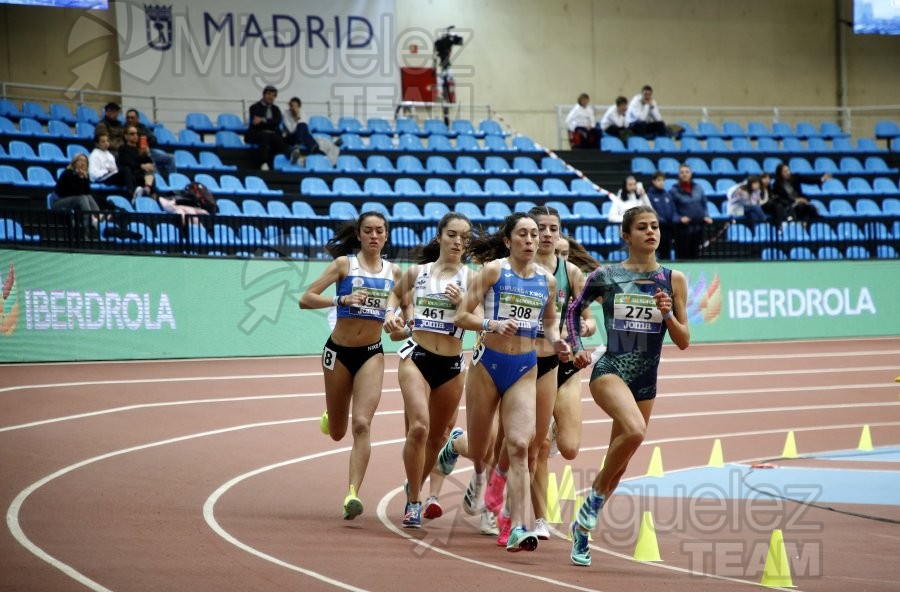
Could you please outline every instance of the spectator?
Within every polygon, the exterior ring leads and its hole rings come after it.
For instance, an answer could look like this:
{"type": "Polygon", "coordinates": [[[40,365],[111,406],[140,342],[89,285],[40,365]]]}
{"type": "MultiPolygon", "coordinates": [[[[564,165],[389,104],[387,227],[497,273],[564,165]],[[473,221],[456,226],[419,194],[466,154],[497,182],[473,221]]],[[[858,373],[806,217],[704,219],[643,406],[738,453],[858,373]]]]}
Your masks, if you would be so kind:
{"type": "Polygon", "coordinates": [[[653,97],[653,90],[651,86],[645,85],[639,94],[635,95],[628,106],[626,114],[626,120],[629,129],[633,134],[647,138],[651,138],[668,135],[668,131],[664,122],[657,104],[653,97]]]}
{"type": "Polygon", "coordinates": [[[138,131],[139,137],[146,138],[150,151],[150,155],[154,164],[159,172],[167,177],[171,173],[176,171],[175,161],[174,156],[158,148],[158,142],[154,132],[140,121],[138,111],[134,109],[129,109],[125,116],[126,126],[134,126],[138,131]]]}
{"type": "Polygon", "coordinates": [[[273,166],[275,154],[289,154],[289,149],[281,133],[282,115],[280,110],[274,103],[277,96],[277,89],[272,86],[266,86],[263,91],[262,99],[249,108],[249,127],[245,135],[245,142],[257,145],[257,164],[261,170],[267,171],[273,166]]]}
{"type": "Polygon", "coordinates": [[[766,221],[766,215],[761,206],[762,193],[760,178],[751,175],[743,184],[736,184],[727,190],[728,208],[728,214],[733,217],[742,219],[753,225],[766,221]]]}
{"type": "Polygon", "coordinates": [[[155,182],[155,168],[147,145],[140,145],[137,127],[127,125],[125,133],[125,143],[120,148],[117,163],[122,173],[129,192],[135,198],[146,195],[156,199],[155,182]]]}
{"type": "Polygon", "coordinates": [[[582,93],[578,98],[577,104],[570,111],[565,120],[569,134],[570,144],[573,149],[596,149],[599,145],[599,131],[596,125],[593,107],[589,105],[590,99],[588,93],[582,93]]]}
{"type": "Polygon", "coordinates": [[[675,232],[680,222],[676,206],[672,197],[665,187],[665,174],[658,170],[652,177],[651,186],[647,191],[647,196],[658,217],[660,230],[660,242],[657,251],[657,259],[670,259],[674,241],[675,232]]]}
{"type": "Polygon", "coordinates": [[[301,107],[301,100],[297,97],[292,97],[289,102],[289,106],[287,111],[284,115],[283,123],[284,131],[284,139],[286,143],[294,147],[291,153],[291,161],[296,162],[301,154],[315,154],[321,152],[318,143],[309,130],[308,124],[302,120],[301,107]]]}
{"type": "Polygon", "coordinates": [[[124,175],[119,171],[115,156],[109,150],[110,143],[108,134],[102,133],[95,137],[95,146],[88,159],[88,170],[90,182],[123,186],[127,184],[124,175]]]}
{"type": "MultiPolygon", "coordinates": [[[[88,173],[88,157],[82,153],[78,153],[72,159],[70,163],[61,173],[54,190],[57,199],[51,204],[51,209],[58,210],[73,210],[93,212],[99,211],[99,207],[90,193],[91,189],[88,173]]],[[[93,220],[94,224],[96,227],[96,220],[93,220]]]]}
{"type": "Polygon", "coordinates": [[[778,225],[785,221],[797,220],[805,224],[820,217],[818,210],[800,191],[799,184],[804,183],[818,185],[831,178],[831,174],[826,173],[820,177],[812,176],[793,176],[788,165],[782,163],[776,167],[772,193],[770,200],[775,202],[775,207],[785,215],[785,219],[777,220],[773,218],[773,222],[778,225]]]}
{"type": "Polygon", "coordinates": [[[109,102],[104,107],[105,113],[104,118],[95,126],[95,138],[102,134],[106,134],[109,139],[109,150],[116,156],[119,148],[124,142],[124,134],[125,128],[119,120],[120,106],[114,102],[109,102]]]}
{"type": "Polygon", "coordinates": [[[704,226],[712,223],[712,219],[708,216],[707,199],[701,186],[692,182],[692,171],[688,165],[682,164],[679,169],[679,181],[670,189],[670,194],[674,202],[679,219],[679,224],[676,239],[676,258],[681,259],[695,259],[699,257],[700,247],[702,243],[704,226]]]}
{"type": "Polygon", "coordinates": [[[610,106],[604,114],[600,122],[600,127],[604,135],[614,136],[625,142],[630,134],[626,122],[625,114],[628,107],[628,99],[622,95],[616,98],[615,104],[610,106]]]}
{"type": "Polygon", "coordinates": [[[626,177],[620,190],[616,195],[610,194],[612,205],[608,215],[609,222],[620,224],[626,211],[630,209],[641,205],[650,206],[650,202],[643,188],[642,184],[638,183],[633,175],[626,177]]]}

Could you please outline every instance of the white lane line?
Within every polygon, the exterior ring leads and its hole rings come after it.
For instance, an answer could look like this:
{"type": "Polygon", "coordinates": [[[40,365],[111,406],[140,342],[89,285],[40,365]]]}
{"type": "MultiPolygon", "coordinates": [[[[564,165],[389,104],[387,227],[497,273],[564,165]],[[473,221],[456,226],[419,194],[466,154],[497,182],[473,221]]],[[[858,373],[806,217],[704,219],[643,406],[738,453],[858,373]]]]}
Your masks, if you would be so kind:
{"type": "MultiPolygon", "coordinates": [[[[261,551],[241,541],[232,535],[221,526],[215,516],[215,506],[219,499],[233,487],[245,480],[269,471],[339,453],[351,451],[351,447],[344,447],[339,449],[322,452],[283,461],[262,467],[235,477],[220,486],[208,497],[203,506],[203,517],[209,527],[224,540],[241,550],[251,555],[292,571],[295,571],[336,587],[357,592],[365,592],[365,590],[334,579],[319,573],[282,560],[261,551]]],[[[396,444],[405,442],[405,438],[371,443],[372,447],[396,444]]]]}
{"type": "MultiPolygon", "coordinates": [[[[111,408],[14,425],[0,428],[1,433],[36,427],[73,420],[84,419],[116,413],[173,406],[272,400],[302,398],[324,397],[324,392],[316,393],[260,395],[228,398],[216,398],[140,404],[111,408]]],[[[668,398],[695,397],[699,396],[748,395],[763,393],[834,390],[870,388],[896,388],[896,384],[861,384],[759,389],[746,389],[666,393],[660,396],[668,398]]],[[[657,414],[653,419],[677,418],[695,415],[693,414],[657,414]]],[[[403,409],[376,412],[376,415],[392,415],[404,413],[403,409]]],[[[610,422],[609,418],[597,420],[584,420],[584,423],[597,423],[610,422]]],[[[383,393],[400,392],[399,388],[383,389],[383,393]]],[[[593,403],[592,397],[582,397],[581,403],[593,403]]],[[[731,410],[726,413],[735,413],[752,412],[753,410],[731,410]]],[[[850,404],[851,407],[887,403],[850,404]]],[[[791,407],[774,407],[773,410],[791,410],[791,407]]],[[[466,405],[460,405],[459,410],[466,410],[466,405]]],[[[804,410],[811,407],[804,406],[798,408],[804,410]]],[[[717,413],[710,411],[705,414],[717,413]]]]}
{"type": "Polygon", "coordinates": [[[193,439],[222,434],[248,429],[306,422],[317,422],[320,418],[310,417],[242,425],[171,438],[110,452],[89,458],[67,466],[33,483],[20,492],[14,499],[7,510],[6,519],[9,531],[19,544],[37,557],[88,588],[98,592],[111,592],[109,589],[79,572],[75,568],[52,556],[30,540],[21,528],[19,517],[22,506],[33,493],[45,485],[62,476],[92,464],[118,456],[193,439]]]}
{"type": "Polygon", "coordinates": [[[883,371],[896,371],[900,368],[896,365],[889,365],[887,366],[853,367],[839,368],[821,368],[778,370],[752,371],[709,373],[677,374],[666,374],[657,376],[659,380],[687,379],[706,378],[722,378],[768,376],[799,375],[841,373],[883,371]]]}
{"type": "MultiPolygon", "coordinates": [[[[396,526],[387,516],[387,507],[394,496],[403,491],[403,486],[390,491],[381,498],[377,507],[378,518],[387,529],[417,545],[445,556],[478,566],[508,574],[527,578],[560,587],[587,592],[600,592],[596,589],[583,587],[566,582],[538,575],[512,569],[496,564],[483,561],[460,555],[413,537],[396,526]]],[[[470,466],[453,472],[471,471],[473,467],[470,466]]]]}
{"type": "MultiPolygon", "coordinates": [[[[68,387],[128,384],[147,384],[181,382],[192,382],[265,379],[278,378],[297,378],[321,376],[321,371],[313,372],[266,374],[231,375],[202,376],[136,379],[116,380],[85,381],[61,383],[53,383],[20,385],[0,388],[0,393],[21,390],[68,387]]],[[[396,373],[397,369],[385,369],[384,373],[396,373]]]]}
{"type": "MultiPolygon", "coordinates": [[[[762,355],[709,356],[703,357],[689,357],[685,356],[667,357],[662,357],[660,361],[671,363],[710,362],[729,361],[768,360],[782,360],[786,359],[785,354],[764,354],[762,355]]],[[[891,350],[851,351],[839,352],[823,352],[817,353],[813,352],[797,353],[790,354],[790,359],[809,358],[824,358],[871,357],[881,355],[900,355],[900,349],[893,349],[891,350]]]]}

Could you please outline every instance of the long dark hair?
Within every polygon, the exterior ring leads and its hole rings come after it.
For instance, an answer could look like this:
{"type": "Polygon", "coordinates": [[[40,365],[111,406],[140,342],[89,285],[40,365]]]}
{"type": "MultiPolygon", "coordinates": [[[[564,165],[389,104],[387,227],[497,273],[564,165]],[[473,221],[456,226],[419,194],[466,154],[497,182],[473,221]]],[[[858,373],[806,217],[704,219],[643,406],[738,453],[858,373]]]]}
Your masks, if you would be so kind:
{"type": "Polygon", "coordinates": [[[368,211],[360,214],[357,220],[348,222],[340,227],[326,245],[325,249],[335,259],[353,252],[361,247],[361,243],[358,237],[364,220],[369,217],[376,217],[382,220],[385,226],[385,232],[389,234],[389,224],[385,217],[382,213],[375,211],[368,211]]]}
{"type": "MultiPolygon", "coordinates": [[[[467,216],[461,213],[453,212],[448,212],[440,219],[435,237],[426,244],[420,245],[413,251],[412,258],[419,264],[424,264],[436,261],[440,255],[440,245],[439,240],[442,233],[448,224],[454,220],[464,220],[469,226],[471,232],[472,226],[471,222],[467,216]]],[[[463,261],[467,253],[465,251],[463,261]]]]}
{"type": "Polygon", "coordinates": [[[651,206],[641,205],[628,209],[624,214],[621,229],[622,233],[630,233],[635,220],[639,215],[647,213],[653,214],[658,220],[659,218],[658,214],[651,206]]]}
{"type": "Polygon", "coordinates": [[[787,182],[791,181],[783,176],[783,171],[786,165],[783,163],[781,163],[776,166],[774,175],[773,182],[775,186],[783,185],[787,182]]]}
{"type": "Polygon", "coordinates": [[[508,256],[510,251],[503,241],[503,238],[511,238],[512,232],[519,220],[526,218],[531,219],[537,224],[537,220],[529,213],[515,212],[505,218],[499,230],[494,233],[481,236],[471,240],[467,252],[471,259],[477,263],[481,264],[508,256]]]}
{"type": "Polygon", "coordinates": [[[572,263],[582,271],[586,273],[590,273],[596,269],[601,265],[587,250],[584,246],[573,238],[567,235],[560,237],[564,239],[568,242],[569,248],[569,254],[568,261],[572,263]]]}
{"type": "Polygon", "coordinates": [[[544,206],[536,206],[532,208],[528,211],[528,214],[537,220],[541,216],[555,216],[561,223],[561,219],[559,211],[555,208],[546,205],[544,206]]]}

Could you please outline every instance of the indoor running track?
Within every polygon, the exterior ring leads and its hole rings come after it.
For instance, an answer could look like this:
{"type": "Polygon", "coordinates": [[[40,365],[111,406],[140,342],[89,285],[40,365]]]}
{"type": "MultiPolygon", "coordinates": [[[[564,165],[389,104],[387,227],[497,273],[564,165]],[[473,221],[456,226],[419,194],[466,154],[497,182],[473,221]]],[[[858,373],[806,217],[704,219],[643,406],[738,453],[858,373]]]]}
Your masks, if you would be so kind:
{"type": "MultiPolygon", "coordinates": [[[[361,493],[366,513],[350,523],[339,518],[346,485],[349,437],[337,444],[319,432],[319,417],[324,405],[319,360],[314,357],[0,366],[0,501],[6,510],[6,527],[0,535],[0,590],[44,591],[93,590],[215,591],[342,590],[445,592],[452,590],[701,590],[745,590],[759,582],[772,529],[782,529],[797,589],[811,591],[896,590],[900,575],[900,491],[889,488],[900,473],[900,457],[804,459],[804,455],[857,448],[863,424],[870,426],[875,449],[900,445],[900,338],[695,345],[683,352],[667,345],[660,371],[660,393],[646,440],[632,461],[623,486],[630,494],[614,496],[595,535],[592,567],[570,565],[564,524],[533,553],[510,554],[477,532],[477,521],[458,510],[472,464],[462,459],[442,494],[445,516],[417,531],[401,530],[403,468],[400,459],[403,417],[394,356],[387,356],[383,396],[373,427],[372,458],[361,493]],[[821,492],[819,477],[839,471],[842,498],[819,504],[887,520],[877,520],[801,505],[748,491],[745,467],[726,465],[724,487],[703,486],[688,468],[707,466],[714,439],[721,439],[725,462],[743,464],[780,457],[789,431],[793,431],[801,459],[769,461],[778,468],[753,472],[752,478],[785,475],[788,467],[807,467],[799,481],[773,486],[775,493],[821,492]],[[641,563],[631,559],[643,510],[652,511],[662,563],[641,563]],[[654,447],[659,445],[666,475],[656,481],[643,479],[654,447]],[[865,493],[882,493],[888,501],[872,503],[865,493]],[[868,478],[851,487],[860,469],[868,478]]],[[[574,461],[551,458],[551,470],[561,478],[566,463],[572,466],[576,489],[583,490],[603,460],[610,425],[583,385],[584,430],[581,453],[574,461]]],[[[562,520],[570,520],[573,502],[561,502],[562,520]]]]}

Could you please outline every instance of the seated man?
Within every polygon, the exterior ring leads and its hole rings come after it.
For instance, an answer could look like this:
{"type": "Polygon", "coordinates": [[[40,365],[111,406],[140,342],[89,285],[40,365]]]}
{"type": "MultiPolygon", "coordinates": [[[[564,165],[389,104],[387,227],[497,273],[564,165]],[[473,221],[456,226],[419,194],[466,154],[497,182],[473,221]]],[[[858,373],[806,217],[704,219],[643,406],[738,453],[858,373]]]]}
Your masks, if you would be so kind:
{"type": "Polygon", "coordinates": [[[110,102],[104,106],[105,113],[104,118],[99,121],[94,130],[95,138],[103,134],[107,135],[109,141],[109,145],[108,149],[116,156],[119,148],[124,142],[124,126],[118,119],[120,110],[120,106],[114,102],[110,102]]]}
{"type": "Polygon", "coordinates": [[[289,154],[289,149],[281,133],[282,115],[280,110],[274,103],[277,96],[277,89],[272,86],[266,86],[261,100],[249,107],[249,127],[245,134],[245,142],[257,145],[257,164],[261,170],[270,170],[274,163],[274,155],[279,154],[289,154]]]}
{"type": "Polygon", "coordinates": [[[284,138],[287,143],[295,148],[291,154],[291,158],[292,162],[296,162],[300,154],[312,154],[319,153],[320,149],[316,140],[312,135],[309,130],[308,124],[302,120],[301,107],[301,100],[297,97],[292,97],[289,102],[289,106],[283,120],[284,134],[284,138]]]}
{"type": "Polygon", "coordinates": [[[174,155],[168,153],[158,148],[158,142],[154,132],[140,121],[138,112],[134,109],[129,109],[125,115],[126,126],[134,126],[138,131],[139,137],[146,138],[150,151],[151,158],[156,166],[157,170],[167,178],[171,172],[176,172],[174,155]]]}
{"type": "Polygon", "coordinates": [[[628,101],[623,95],[616,98],[615,104],[611,105],[604,114],[600,122],[600,127],[604,135],[614,136],[624,141],[630,134],[627,127],[625,115],[628,105],[628,101]]]}
{"type": "Polygon", "coordinates": [[[668,135],[668,131],[664,122],[657,104],[653,97],[653,90],[651,86],[645,85],[639,94],[635,95],[628,106],[626,114],[626,121],[633,134],[647,138],[651,138],[668,135]]]}
{"type": "Polygon", "coordinates": [[[125,142],[120,148],[117,163],[129,192],[136,198],[142,196],[156,197],[155,178],[155,168],[151,158],[148,146],[140,144],[137,128],[133,126],[127,126],[125,133],[125,142]]]}
{"type": "Polygon", "coordinates": [[[588,93],[582,93],[578,98],[577,104],[574,106],[566,117],[566,123],[569,134],[570,144],[573,149],[594,149],[598,148],[599,142],[599,131],[596,126],[593,107],[589,105],[590,99],[588,93]]]}

